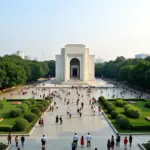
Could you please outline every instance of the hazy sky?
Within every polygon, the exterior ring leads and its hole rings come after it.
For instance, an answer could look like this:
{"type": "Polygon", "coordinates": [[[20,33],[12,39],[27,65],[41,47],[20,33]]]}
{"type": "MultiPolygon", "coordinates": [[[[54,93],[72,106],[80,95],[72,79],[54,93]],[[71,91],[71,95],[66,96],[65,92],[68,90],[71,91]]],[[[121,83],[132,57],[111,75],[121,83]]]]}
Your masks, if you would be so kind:
{"type": "Polygon", "coordinates": [[[90,53],[106,60],[115,59],[117,56],[134,57],[135,53],[150,53],[150,0],[0,0],[0,55],[10,54],[18,50],[26,53],[33,57],[36,57],[40,60],[47,60],[54,59],[56,54],[60,54],[60,48],[67,44],[83,44],[90,48],[90,53]]]}

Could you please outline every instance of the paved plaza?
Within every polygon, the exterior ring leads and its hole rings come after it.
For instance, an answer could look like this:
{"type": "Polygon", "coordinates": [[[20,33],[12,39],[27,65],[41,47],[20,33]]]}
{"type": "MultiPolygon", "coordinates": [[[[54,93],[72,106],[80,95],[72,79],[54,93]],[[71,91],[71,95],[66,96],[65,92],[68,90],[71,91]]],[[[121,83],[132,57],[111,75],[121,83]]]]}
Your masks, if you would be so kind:
{"type": "MultiPolygon", "coordinates": [[[[86,88],[79,89],[78,92],[80,95],[80,99],[79,104],[84,101],[84,108],[82,112],[82,117],[80,118],[77,112],[77,108],[76,101],[78,97],[76,89],[68,88],[59,88],[48,88],[42,92],[42,88],[37,92],[38,94],[34,96],[38,99],[41,93],[46,95],[50,92],[57,91],[62,99],[62,101],[59,97],[55,97],[54,99],[59,107],[58,110],[55,107],[54,112],[46,111],[44,114],[44,127],[36,126],[34,131],[30,137],[26,137],[25,148],[21,147],[21,150],[41,150],[41,138],[44,133],[47,139],[46,150],[71,150],[71,145],[73,138],[74,133],[78,133],[79,139],[83,135],[85,139],[88,132],[92,135],[92,146],[89,148],[86,147],[82,148],[80,146],[80,140],[79,140],[77,150],[83,149],[88,150],[94,150],[94,148],[98,148],[98,150],[103,150],[107,149],[107,140],[111,138],[112,134],[116,139],[116,136],[112,129],[107,122],[103,115],[98,114],[98,110],[96,107],[96,115],[94,115],[88,100],[94,97],[97,99],[101,94],[106,97],[110,97],[114,94],[120,96],[121,89],[116,89],[116,91],[95,89],[92,89],[89,95],[86,88]],[[56,115],[62,116],[63,120],[63,124],[61,125],[55,123],[55,119],[56,115]],[[72,118],[70,119],[66,112],[68,107],[72,112],[72,118]],[[70,100],[70,104],[68,106],[64,100],[65,98],[70,100]],[[70,92],[70,95],[67,95],[68,92],[70,92]]],[[[133,136],[133,143],[132,148],[127,148],[130,150],[139,150],[138,143],[144,142],[148,141],[148,136],[133,136]]],[[[23,96],[16,93],[12,97],[8,93],[7,98],[30,98],[33,96],[31,92],[37,88],[29,88],[27,95],[23,96]]],[[[119,147],[115,147],[115,150],[120,150],[124,149],[123,141],[124,137],[123,135],[121,138],[121,144],[119,147]]],[[[124,97],[133,97],[136,95],[130,95],[130,92],[124,95],[124,97]]],[[[11,150],[16,150],[15,143],[13,141],[11,150]]],[[[6,142],[6,137],[0,137],[2,141],[6,142]]],[[[85,142],[86,144],[86,139],[85,142]]]]}

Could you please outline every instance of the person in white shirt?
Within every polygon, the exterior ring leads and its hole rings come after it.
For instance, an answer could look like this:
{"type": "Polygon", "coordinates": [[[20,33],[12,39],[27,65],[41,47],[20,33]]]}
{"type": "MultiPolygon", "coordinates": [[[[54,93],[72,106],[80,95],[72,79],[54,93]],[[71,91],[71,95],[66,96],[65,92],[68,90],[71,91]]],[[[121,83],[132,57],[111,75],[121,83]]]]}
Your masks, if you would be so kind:
{"type": "Polygon", "coordinates": [[[45,149],[46,141],[45,135],[43,135],[42,139],[41,137],[42,149],[45,149]]]}
{"type": "Polygon", "coordinates": [[[77,147],[78,143],[78,136],[76,132],[73,138],[74,143],[77,147]]]}
{"type": "Polygon", "coordinates": [[[70,109],[69,114],[70,118],[71,118],[72,114],[70,109]]]}
{"type": "Polygon", "coordinates": [[[89,132],[88,135],[86,137],[87,143],[87,147],[90,147],[91,145],[91,136],[89,132]]]}

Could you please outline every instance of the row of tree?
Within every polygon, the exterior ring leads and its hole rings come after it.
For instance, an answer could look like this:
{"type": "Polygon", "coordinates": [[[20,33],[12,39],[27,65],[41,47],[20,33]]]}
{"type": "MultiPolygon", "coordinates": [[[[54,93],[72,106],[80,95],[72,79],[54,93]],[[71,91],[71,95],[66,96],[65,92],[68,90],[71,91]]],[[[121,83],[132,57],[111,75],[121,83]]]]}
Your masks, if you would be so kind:
{"type": "Polygon", "coordinates": [[[55,76],[55,61],[47,61],[41,62],[39,61],[25,60],[18,56],[12,55],[5,55],[4,57],[0,57],[0,89],[2,89],[14,86],[19,84],[23,84],[27,82],[36,81],[38,78],[47,76],[48,78],[49,74],[51,76],[55,76]]]}
{"type": "Polygon", "coordinates": [[[118,58],[114,61],[112,61],[101,63],[99,63],[95,64],[95,76],[97,77],[101,77],[114,78],[117,80],[121,81],[125,81],[133,85],[138,86],[145,88],[146,88],[150,89],[150,57],[145,58],[144,60],[142,59],[125,59],[124,57],[120,56],[121,57],[116,57],[118,58]]]}

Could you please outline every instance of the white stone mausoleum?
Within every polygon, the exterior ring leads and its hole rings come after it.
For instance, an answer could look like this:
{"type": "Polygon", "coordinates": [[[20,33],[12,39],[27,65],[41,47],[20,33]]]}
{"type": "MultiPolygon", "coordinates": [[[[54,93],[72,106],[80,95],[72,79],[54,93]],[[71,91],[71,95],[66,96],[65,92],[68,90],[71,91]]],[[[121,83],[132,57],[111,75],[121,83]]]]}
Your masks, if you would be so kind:
{"type": "Polygon", "coordinates": [[[94,68],[94,55],[89,55],[89,49],[84,46],[86,45],[78,44],[67,44],[69,45],[65,45],[65,47],[61,49],[61,55],[56,55],[56,80],[59,81],[66,82],[74,80],[80,80],[85,82],[88,81],[93,81],[94,79],[95,73],[94,68]]]}

